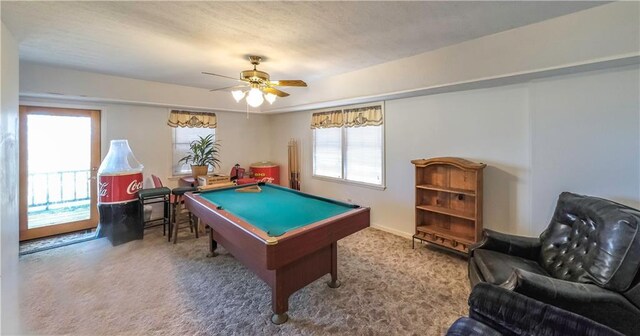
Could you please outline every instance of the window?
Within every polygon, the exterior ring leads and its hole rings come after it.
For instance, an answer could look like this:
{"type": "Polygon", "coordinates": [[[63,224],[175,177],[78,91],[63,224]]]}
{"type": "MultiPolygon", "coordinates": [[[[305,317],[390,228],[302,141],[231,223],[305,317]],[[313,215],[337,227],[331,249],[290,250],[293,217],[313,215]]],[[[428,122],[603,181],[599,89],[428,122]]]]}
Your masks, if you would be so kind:
{"type": "Polygon", "coordinates": [[[173,154],[172,158],[173,166],[173,174],[178,175],[191,173],[191,169],[190,164],[178,163],[180,159],[189,154],[189,146],[192,141],[197,140],[200,136],[204,137],[213,133],[215,141],[215,129],[209,128],[200,128],[178,127],[173,128],[173,154]]]}
{"type": "Polygon", "coordinates": [[[342,128],[325,128],[314,130],[314,174],[317,175],[338,178],[342,178],[342,128]]]}
{"type": "Polygon", "coordinates": [[[313,135],[313,175],[319,177],[325,177],[377,186],[384,186],[384,127],[382,123],[382,111],[381,106],[375,106],[378,110],[371,114],[370,107],[315,113],[312,121],[313,135]],[[369,119],[363,118],[360,110],[370,111],[364,113],[369,119]],[[371,120],[377,118],[376,122],[371,120]]]}
{"type": "Polygon", "coordinates": [[[382,139],[383,135],[382,130],[382,126],[367,126],[365,127],[358,127],[344,128],[345,148],[344,168],[345,174],[345,179],[352,181],[367,183],[378,185],[382,185],[382,176],[383,154],[382,147],[383,143],[382,139]]]}

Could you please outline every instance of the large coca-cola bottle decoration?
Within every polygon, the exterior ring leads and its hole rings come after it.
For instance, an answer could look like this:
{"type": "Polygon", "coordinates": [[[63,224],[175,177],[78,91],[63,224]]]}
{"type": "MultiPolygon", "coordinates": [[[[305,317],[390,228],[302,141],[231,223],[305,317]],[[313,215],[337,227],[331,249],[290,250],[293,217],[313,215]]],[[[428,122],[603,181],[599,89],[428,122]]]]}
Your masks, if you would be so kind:
{"type": "Polygon", "coordinates": [[[98,171],[98,207],[100,218],[98,233],[98,237],[107,237],[114,246],[134,240],[143,238],[144,226],[142,218],[142,208],[138,199],[138,191],[143,187],[143,176],[142,172],[143,166],[134,156],[130,148],[127,140],[112,140],[107,154],[102,162],[98,171]]]}

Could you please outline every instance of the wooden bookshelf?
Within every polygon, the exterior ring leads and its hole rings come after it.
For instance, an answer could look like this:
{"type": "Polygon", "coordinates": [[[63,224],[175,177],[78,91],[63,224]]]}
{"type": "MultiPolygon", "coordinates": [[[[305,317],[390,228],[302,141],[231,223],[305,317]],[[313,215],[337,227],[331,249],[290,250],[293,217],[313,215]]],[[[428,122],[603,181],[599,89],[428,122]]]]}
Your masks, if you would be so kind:
{"type": "Polygon", "coordinates": [[[416,200],[415,234],[412,238],[461,253],[468,253],[468,246],[480,240],[482,233],[482,198],[483,170],[487,165],[459,158],[447,157],[412,160],[416,168],[415,186],[416,200]]]}
{"type": "Polygon", "coordinates": [[[441,237],[447,240],[453,241],[457,241],[462,244],[469,245],[474,243],[474,236],[466,236],[459,234],[452,234],[450,230],[444,229],[437,226],[431,225],[432,226],[426,225],[424,226],[417,226],[416,229],[421,236],[429,237],[432,240],[437,240],[441,237]]]}
{"type": "Polygon", "coordinates": [[[475,220],[475,216],[472,214],[468,214],[462,211],[448,208],[440,206],[422,205],[417,205],[416,208],[426,211],[438,213],[450,216],[471,220],[475,220]]]}
{"type": "Polygon", "coordinates": [[[470,190],[451,188],[444,187],[432,185],[416,185],[416,188],[422,189],[439,191],[453,193],[458,194],[462,194],[471,196],[475,196],[476,194],[475,190],[470,190]]]}

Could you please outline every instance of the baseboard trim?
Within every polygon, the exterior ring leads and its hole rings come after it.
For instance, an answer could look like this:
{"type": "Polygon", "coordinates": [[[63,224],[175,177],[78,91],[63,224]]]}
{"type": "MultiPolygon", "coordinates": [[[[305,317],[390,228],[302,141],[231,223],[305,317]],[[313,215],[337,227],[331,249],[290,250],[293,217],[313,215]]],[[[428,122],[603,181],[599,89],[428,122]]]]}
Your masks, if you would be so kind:
{"type": "Polygon", "coordinates": [[[412,239],[412,234],[395,229],[379,225],[371,224],[370,227],[383,231],[402,237],[408,239],[412,239]]]}

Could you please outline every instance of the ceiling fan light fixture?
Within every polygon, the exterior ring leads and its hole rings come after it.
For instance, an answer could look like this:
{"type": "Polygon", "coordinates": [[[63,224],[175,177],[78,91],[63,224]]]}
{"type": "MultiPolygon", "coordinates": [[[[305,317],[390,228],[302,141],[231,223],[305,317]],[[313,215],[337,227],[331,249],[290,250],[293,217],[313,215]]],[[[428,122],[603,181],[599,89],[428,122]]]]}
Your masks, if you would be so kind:
{"type": "Polygon", "coordinates": [[[251,89],[247,95],[246,98],[247,103],[251,106],[255,108],[260,106],[264,101],[264,98],[261,90],[257,88],[251,88],[251,89]]]}
{"type": "Polygon", "coordinates": [[[271,93],[267,93],[264,95],[265,99],[270,103],[268,104],[273,104],[275,101],[277,96],[271,93]]]}
{"type": "Polygon", "coordinates": [[[234,98],[236,102],[238,102],[244,98],[245,94],[246,93],[240,90],[235,90],[231,92],[233,97],[234,98]]]}
{"type": "Polygon", "coordinates": [[[289,93],[285,92],[273,86],[302,87],[307,87],[307,84],[301,80],[281,80],[271,81],[269,73],[256,69],[263,57],[253,55],[248,57],[254,69],[241,71],[239,80],[233,77],[207,72],[202,72],[202,74],[211,75],[234,80],[243,83],[237,85],[210,90],[211,91],[226,91],[230,90],[235,101],[239,103],[242,99],[246,100],[247,105],[257,108],[263,104],[266,99],[271,105],[276,101],[277,97],[283,98],[289,96],[289,93]],[[235,89],[239,87],[247,89],[235,89]]]}

